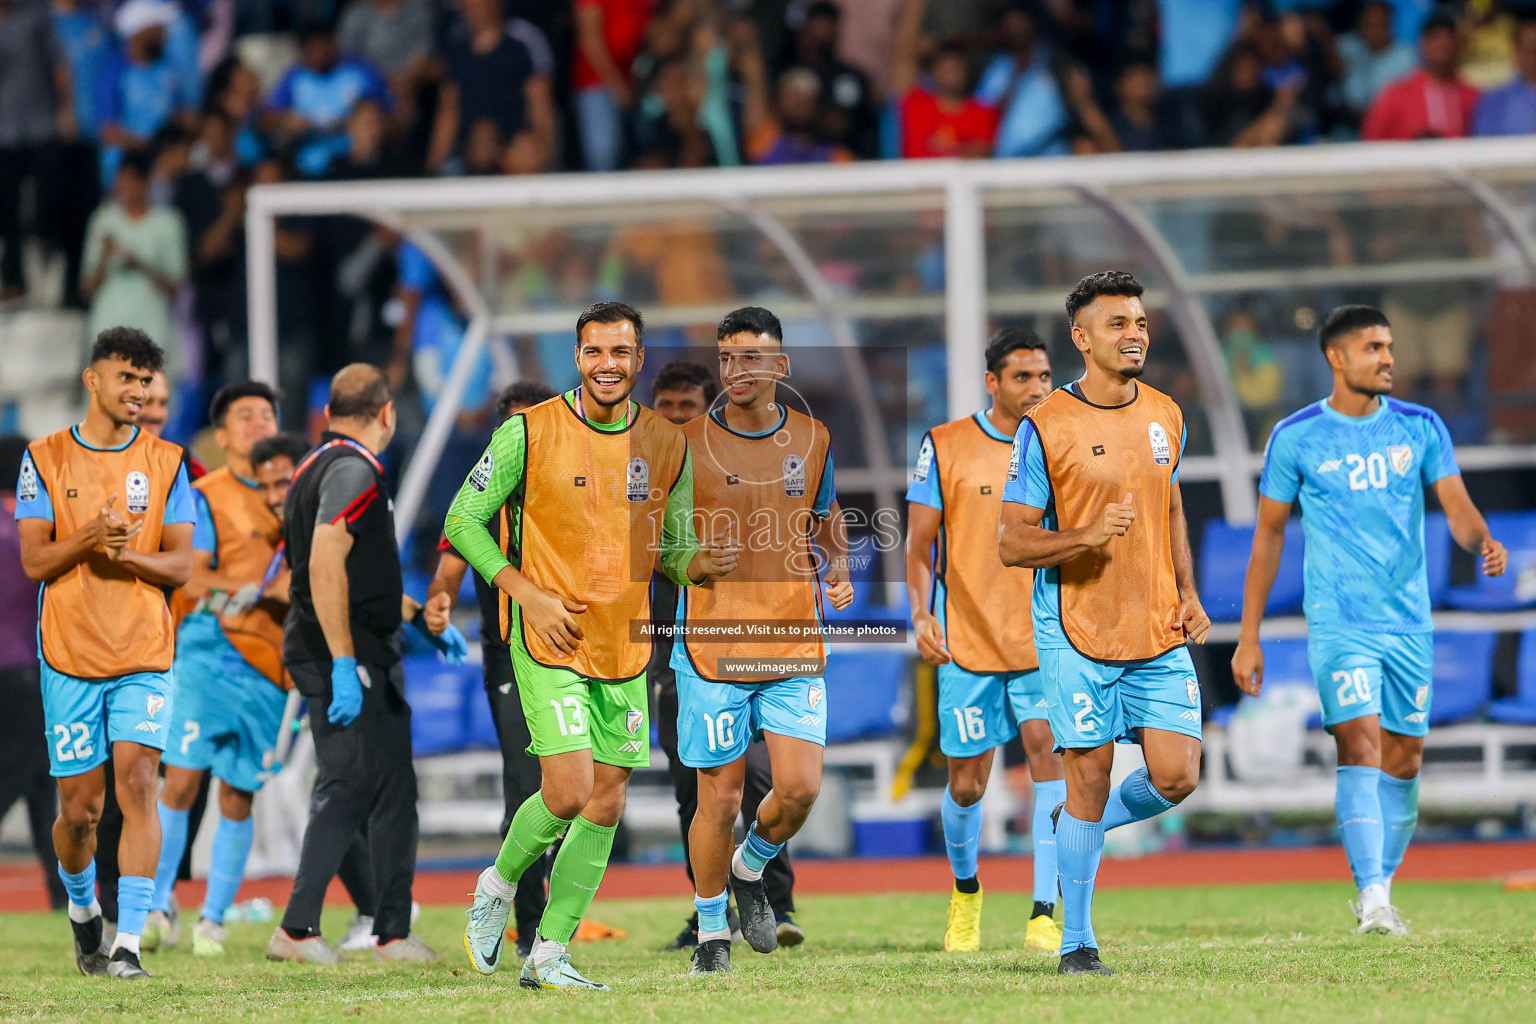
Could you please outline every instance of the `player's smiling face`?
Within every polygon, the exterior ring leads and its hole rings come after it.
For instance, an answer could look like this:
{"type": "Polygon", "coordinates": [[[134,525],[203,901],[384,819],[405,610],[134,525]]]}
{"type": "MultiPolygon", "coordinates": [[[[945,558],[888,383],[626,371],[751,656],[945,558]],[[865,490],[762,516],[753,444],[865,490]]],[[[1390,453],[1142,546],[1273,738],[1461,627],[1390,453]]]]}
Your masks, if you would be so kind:
{"type": "Polygon", "coordinates": [[[718,355],[721,384],[728,401],[741,408],[757,408],[774,400],[776,383],[788,373],[788,358],[782,351],[781,343],[768,335],[739,332],[720,339],[718,355]]]}
{"type": "Polygon", "coordinates": [[[228,453],[242,459],[248,458],[256,442],[277,433],[278,428],[275,411],[267,400],[259,396],[249,396],[235,400],[227,409],[223,427],[215,431],[215,440],[219,447],[228,453]]]}
{"type": "Polygon", "coordinates": [[[118,427],[136,424],[147,400],[149,390],[154,374],[119,358],[108,358],[97,361],[88,367],[83,377],[87,389],[98,408],[118,427]]]}
{"type": "Polygon", "coordinates": [[[644,351],[633,325],[627,319],[614,323],[588,323],[582,331],[576,351],[577,366],[581,375],[585,394],[600,405],[611,406],[624,402],[630,395],[644,361],[644,351]]]}
{"type": "Polygon", "coordinates": [[[1144,373],[1149,345],[1148,318],[1140,297],[1102,295],[1078,312],[1072,333],[1073,342],[1089,362],[1108,374],[1128,380],[1138,378],[1144,373]]]}
{"type": "Polygon", "coordinates": [[[1008,353],[1002,366],[998,372],[987,371],[986,386],[995,406],[1002,415],[1011,419],[1019,419],[1049,394],[1052,387],[1052,377],[1049,359],[1045,351],[1037,349],[1017,349],[1008,353]]]}
{"type": "Polygon", "coordinates": [[[1390,329],[1382,326],[1368,326],[1350,334],[1328,350],[1328,358],[1331,366],[1342,375],[1344,383],[1350,390],[1373,397],[1390,393],[1393,385],[1393,372],[1392,339],[1390,329]]]}

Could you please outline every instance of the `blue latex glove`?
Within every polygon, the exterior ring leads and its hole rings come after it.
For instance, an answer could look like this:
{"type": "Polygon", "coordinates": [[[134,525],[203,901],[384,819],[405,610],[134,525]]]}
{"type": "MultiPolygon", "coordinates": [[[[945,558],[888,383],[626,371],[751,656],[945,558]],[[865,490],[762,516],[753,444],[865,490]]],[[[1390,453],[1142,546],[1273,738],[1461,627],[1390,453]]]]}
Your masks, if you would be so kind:
{"type": "Polygon", "coordinates": [[[327,712],[327,718],[330,723],[345,727],[351,725],[361,712],[363,703],[362,681],[356,657],[335,657],[331,673],[332,697],[327,712]]]}
{"type": "Polygon", "coordinates": [[[435,648],[441,653],[448,664],[459,665],[466,663],[468,656],[468,642],[460,630],[450,623],[442,634],[434,634],[428,627],[423,613],[419,613],[410,620],[410,625],[435,648]]]}
{"type": "Polygon", "coordinates": [[[456,626],[449,624],[441,635],[435,637],[435,642],[447,663],[453,665],[463,665],[468,659],[468,643],[464,635],[456,626]]]}

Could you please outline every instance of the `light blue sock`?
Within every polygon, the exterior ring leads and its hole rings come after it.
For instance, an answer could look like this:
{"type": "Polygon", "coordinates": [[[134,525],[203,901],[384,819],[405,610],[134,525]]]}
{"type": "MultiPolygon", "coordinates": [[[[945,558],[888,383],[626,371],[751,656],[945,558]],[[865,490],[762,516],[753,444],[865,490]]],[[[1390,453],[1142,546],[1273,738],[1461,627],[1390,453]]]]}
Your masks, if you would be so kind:
{"type": "Polygon", "coordinates": [[[1381,868],[1384,878],[1391,879],[1402,861],[1416,826],[1419,814],[1419,781],[1417,777],[1410,779],[1398,779],[1382,771],[1378,783],[1378,794],[1384,831],[1384,837],[1381,868]]]}
{"type": "Polygon", "coordinates": [[[947,786],[941,802],[941,819],[947,853],[954,877],[959,881],[976,878],[978,870],[979,838],[983,820],[983,810],[980,802],[967,806],[961,806],[953,798],[947,786]]]}
{"type": "Polygon", "coordinates": [[[1105,831],[1130,823],[1151,818],[1173,807],[1173,803],[1164,798],[1150,782],[1148,770],[1144,767],[1134,772],[1110,793],[1101,824],[1105,831]]]}
{"type": "Polygon", "coordinates": [[[122,875],[118,880],[119,935],[142,935],[145,922],[155,890],[155,880],[147,877],[122,875]]]}
{"type": "Polygon", "coordinates": [[[1064,811],[1058,821],[1057,832],[1060,887],[1063,905],[1063,940],[1061,951],[1062,956],[1084,947],[1098,948],[1091,921],[1091,906],[1096,876],[1103,849],[1103,830],[1100,822],[1084,822],[1064,811]]]}
{"type": "Polygon", "coordinates": [[[1380,771],[1376,768],[1364,766],[1338,766],[1335,805],[1337,823],[1350,867],[1358,890],[1383,882],[1382,861],[1384,838],[1381,803],[1378,791],[1380,771]]]}
{"type": "Polygon", "coordinates": [[[89,909],[96,900],[95,886],[96,882],[96,865],[94,859],[89,861],[85,869],[78,873],[68,873],[61,864],[57,867],[58,874],[66,889],[70,904],[83,909],[89,909]]]}
{"type": "Polygon", "coordinates": [[[706,898],[696,894],[694,901],[698,914],[698,930],[701,940],[706,936],[729,932],[728,916],[728,907],[729,899],[728,892],[722,891],[718,896],[706,898]]]}
{"type": "Polygon", "coordinates": [[[209,876],[201,916],[219,924],[223,923],[226,910],[232,904],[241,884],[254,833],[254,824],[250,816],[238,822],[221,815],[212,846],[209,876]]]}
{"type": "Polygon", "coordinates": [[[773,844],[757,834],[757,824],[755,820],[747,833],[746,838],[741,848],[743,862],[750,871],[760,874],[768,862],[772,860],[783,848],[784,844],[773,844]]]}
{"type": "Polygon", "coordinates": [[[189,811],[171,809],[163,803],[157,803],[161,832],[161,847],[154,879],[151,909],[168,912],[178,869],[186,848],[188,829],[189,811]]]}
{"type": "Polygon", "coordinates": [[[1034,803],[1031,825],[1031,835],[1033,851],[1033,901],[1043,903],[1056,904],[1058,895],[1058,868],[1057,839],[1051,819],[1051,812],[1066,799],[1066,784],[1064,780],[1034,782],[1034,803]]]}

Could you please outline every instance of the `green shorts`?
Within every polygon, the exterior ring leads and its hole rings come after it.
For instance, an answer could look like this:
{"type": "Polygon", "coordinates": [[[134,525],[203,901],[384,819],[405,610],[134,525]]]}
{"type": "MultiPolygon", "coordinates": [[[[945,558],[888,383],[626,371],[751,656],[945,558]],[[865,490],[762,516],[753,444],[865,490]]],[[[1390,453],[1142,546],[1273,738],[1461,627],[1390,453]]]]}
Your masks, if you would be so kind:
{"type": "Polygon", "coordinates": [[[596,682],[567,669],[544,666],[535,661],[519,643],[510,644],[514,675],[531,738],[528,752],[537,757],[590,749],[595,761],[627,769],[650,766],[650,725],[648,711],[648,687],[645,673],[625,683],[596,682]]]}

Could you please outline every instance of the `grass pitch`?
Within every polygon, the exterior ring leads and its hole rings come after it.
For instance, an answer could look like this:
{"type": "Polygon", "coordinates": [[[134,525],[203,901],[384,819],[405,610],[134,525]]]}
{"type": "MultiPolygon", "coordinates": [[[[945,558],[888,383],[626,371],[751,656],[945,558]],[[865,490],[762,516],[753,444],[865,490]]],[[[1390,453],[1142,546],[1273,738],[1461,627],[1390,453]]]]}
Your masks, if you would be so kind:
{"type": "MultiPolygon", "coordinates": [[[[483,979],[469,968],[461,946],[462,911],[451,907],[425,908],[418,931],[446,957],[440,964],[389,967],[363,962],[321,969],[268,962],[261,957],[271,926],[236,925],[228,959],[196,960],[183,950],[146,956],[154,980],[133,984],[75,974],[64,915],[0,916],[0,1019],[97,1021],[342,1022],[579,1021],[583,1024],[758,1019],[808,1024],[824,1021],[1087,1021],[1391,1021],[1504,1021],[1536,1019],[1536,893],[1504,893],[1487,883],[1403,884],[1393,893],[1415,930],[1409,941],[1353,937],[1346,887],[1337,884],[1106,891],[1096,899],[1096,929],[1114,978],[1062,978],[1055,974],[1056,959],[1022,952],[1027,898],[993,895],[986,902],[983,953],[955,956],[940,952],[947,896],[806,897],[797,916],[809,936],[805,946],[764,957],[738,945],[731,975],[709,979],[686,978],[687,955],[658,953],[690,908],[685,900],[598,901],[593,917],[629,930],[627,941],[574,947],[577,967],[614,987],[612,994],[521,991],[512,957],[498,975],[483,979]]],[[[343,914],[327,914],[327,935],[339,939],[343,914]]]]}

